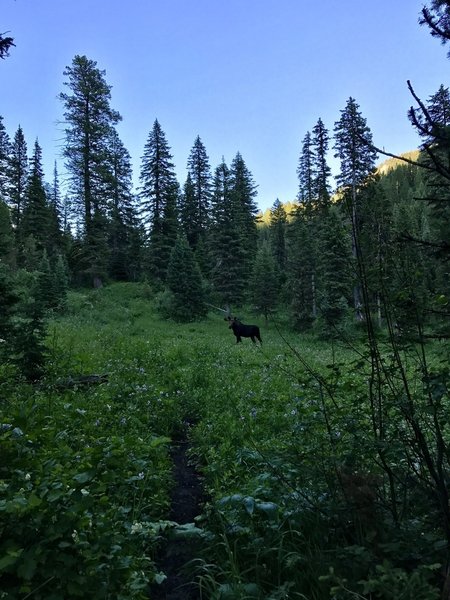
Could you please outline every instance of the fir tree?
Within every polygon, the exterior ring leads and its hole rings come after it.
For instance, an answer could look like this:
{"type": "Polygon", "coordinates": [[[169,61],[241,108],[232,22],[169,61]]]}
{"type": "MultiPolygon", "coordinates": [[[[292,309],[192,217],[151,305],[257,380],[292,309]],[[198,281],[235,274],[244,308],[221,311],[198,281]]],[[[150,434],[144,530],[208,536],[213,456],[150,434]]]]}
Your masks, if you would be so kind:
{"type": "Polygon", "coordinates": [[[328,208],[330,201],[330,192],[329,179],[331,175],[331,170],[327,162],[327,156],[329,144],[329,137],[328,132],[320,118],[312,131],[311,145],[312,155],[312,180],[313,196],[318,208],[323,212],[328,208]]]}
{"type": "Polygon", "coordinates": [[[183,212],[183,223],[189,222],[189,241],[194,250],[200,238],[205,238],[208,227],[209,216],[211,197],[211,171],[208,158],[205,147],[199,136],[197,136],[188,158],[187,166],[194,192],[193,197],[190,195],[185,198],[185,204],[183,212]]]}
{"type": "Polygon", "coordinates": [[[171,252],[167,274],[167,284],[169,292],[169,301],[168,312],[170,317],[177,321],[190,321],[205,317],[207,312],[204,294],[204,288],[200,270],[194,258],[193,252],[184,236],[178,236],[175,244],[171,252]]]}
{"type": "Polygon", "coordinates": [[[210,277],[214,288],[222,302],[226,304],[241,304],[245,291],[245,280],[242,276],[241,264],[244,259],[244,251],[242,246],[238,220],[235,213],[231,191],[231,176],[230,171],[223,158],[221,164],[216,168],[214,176],[211,215],[211,223],[208,240],[209,254],[211,258],[210,277]]]}
{"type": "Polygon", "coordinates": [[[272,252],[274,257],[277,275],[280,287],[284,284],[287,257],[286,240],[287,218],[285,209],[281,202],[277,199],[273,205],[270,214],[270,225],[269,229],[272,252]]]}
{"type": "Polygon", "coordinates": [[[299,182],[299,187],[298,200],[300,204],[307,207],[311,207],[316,198],[315,192],[313,167],[314,163],[314,156],[311,137],[311,133],[307,131],[302,143],[302,148],[299,160],[297,171],[299,182]]]}
{"type": "Polygon", "coordinates": [[[17,229],[20,224],[28,176],[28,164],[27,147],[22,128],[19,126],[15,134],[11,148],[9,172],[9,187],[8,196],[12,211],[12,220],[13,226],[17,229]]]}
{"type": "Polygon", "coordinates": [[[173,234],[174,216],[178,200],[179,188],[175,173],[169,146],[164,133],[158,121],[156,119],[149,135],[144,150],[144,154],[142,158],[140,178],[141,184],[140,192],[141,204],[140,211],[149,234],[150,268],[151,275],[156,279],[162,281],[164,280],[167,267],[168,251],[173,241],[173,234]],[[166,237],[169,230],[171,237],[166,237]]]}
{"type": "Polygon", "coordinates": [[[48,203],[44,185],[42,165],[42,152],[38,142],[36,139],[33,156],[30,163],[31,167],[24,197],[22,216],[17,232],[18,236],[22,243],[31,235],[35,239],[37,251],[42,253],[45,249],[53,244],[54,240],[53,236],[55,232],[49,231],[50,219],[50,208],[48,203]]]}
{"type": "MultiPolygon", "coordinates": [[[[344,197],[352,227],[352,247],[353,257],[357,259],[360,224],[360,214],[361,190],[364,186],[369,176],[374,170],[377,153],[373,148],[371,133],[366,121],[363,117],[355,100],[350,96],[345,108],[341,112],[341,119],[335,123],[335,156],[340,159],[341,167],[336,180],[344,197]]],[[[360,308],[362,304],[361,290],[359,284],[355,284],[353,298],[353,302],[356,314],[360,316],[360,308]]]]}
{"type": "Polygon", "coordinates": [[[9,191],[8,189],[9,171],[9,163],[11,151],[11,143],[3,123],[3,117],[0,116],[0,201],[7,203],[9,191]]]}
{"type": "Polygon", "coordinates": [[[276,265],[270,245],[267,242],[260,245],[256,255],[250,284],[251,298],[253,304],[257,312],[263,314],[267,323],[269,316],[274,310],[277,304],[278,290],[279,285],[278,280],[278,275],[276,271],[276,265]]]}

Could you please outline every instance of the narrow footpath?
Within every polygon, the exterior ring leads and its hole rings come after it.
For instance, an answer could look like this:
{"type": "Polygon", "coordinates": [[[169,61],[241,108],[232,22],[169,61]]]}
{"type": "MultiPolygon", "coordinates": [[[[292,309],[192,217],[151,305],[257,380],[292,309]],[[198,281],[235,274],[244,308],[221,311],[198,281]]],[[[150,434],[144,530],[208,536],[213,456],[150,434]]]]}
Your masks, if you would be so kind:
{"type": "MultiPolygon", "coordinates": [[[[166,574],[167,578],[162,584],[152,586],[150,593],[151,600],[198,600],[200,595],[196,586],[192,579],[192,573],[187,564],[195,558],[199,556],[201,540],[197,538],[174,538],[169,536],[162,548],[160,558],[157,562],[158,569],[166,574]]],[[[174,521],[180,525],[194,522],[195,517],[201,513],[201,506],[204,501],[203,492],[199,476],[194,466],[189,463],[188,453],[189,443],[185,435],[174,442],[171,452],[173,464],[174,487],[172,492],[171,505],[169,520],[174,521]]]]}

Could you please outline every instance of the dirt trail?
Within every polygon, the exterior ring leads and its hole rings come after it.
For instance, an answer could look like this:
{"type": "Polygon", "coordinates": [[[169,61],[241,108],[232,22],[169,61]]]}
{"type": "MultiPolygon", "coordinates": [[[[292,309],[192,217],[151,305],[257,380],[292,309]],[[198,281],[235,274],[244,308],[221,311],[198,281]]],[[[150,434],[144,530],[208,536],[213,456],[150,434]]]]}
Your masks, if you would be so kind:
{"type": "MultiPolygon", "coordinates": [[[[185,565],[199,555],[201,541],[197,538],[185,539],[187,538],[175,539],[169,537],[162,548],[160,558],[157,562],[157,567],[166,574],[167,578],[162,584],[152,586],[150,593],[151,600],[196,600],[201,597],[185,565]]],[[[174,442],[171,453],[174,466],[173,475],[175,484],[172,492],[171,505],[169,519],[181,525],[194,522],[194,518],[200,514],[201,506],[204,501],[203,492],[199,476],[194,466],[189,463],[188,454],[189,444],[185,435],[181,439],[174,442]]]]}

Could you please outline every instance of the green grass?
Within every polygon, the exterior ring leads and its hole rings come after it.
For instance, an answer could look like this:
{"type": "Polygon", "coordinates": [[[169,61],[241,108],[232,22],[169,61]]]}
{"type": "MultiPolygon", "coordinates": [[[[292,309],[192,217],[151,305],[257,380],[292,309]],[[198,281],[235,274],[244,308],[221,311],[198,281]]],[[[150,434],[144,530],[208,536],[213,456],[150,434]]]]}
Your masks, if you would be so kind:
{"type": "MultiPolygon", "coordinates": [[[[154,308],[152,290],[145,284],[116,284],[97,290],[71,292],[67,314],[51,322],[48,333],[48,373],[40,388],[18,387],[4,379],[1,423],[6,424],[0,442],[4,462],[0,474],[4,500],[0,500],[0,582],[9,599],[69,600],[96,588],[96,598],[120,599],[147,598],[146,585],[158,576],[154,560],[167,517],[170,487],[169,442],[189,420],[192,457],[198,462],[210,500],[200,523],[206,543],[207,554],[196,562],[207,598],[307,598],[313,600],[348,597],[341,591],[349,585],[360,594],[364,587],[356,582],[372,577],[365,587],[380,590],[381,578],[395,577],[386,565],[379,576],[372,570],[381,553],[386,560],[413,560],[406,538],[427,534],[425,547],[440,544],[438,528],[429,528],[420,507],[423,497],[416,496],[417,512],[401,538],[389,540],[391,550],[381,549],[378,531],[392,527],[387,513],[366,493],[371,510],[362,513],[352,498],[372,482],[387,497],[388,484],[376,456],[368,396],[368,363],[360,359],[361,341],[352,347],[290,332],[287,320],[266,324],[244,310],[241,319],[260,324],[263,346],[253,345],[249,339],[238,345],[221,314],[210,313],[202,322],[182,324],[161,320],[154,308]],[[97,386],[64,388],[66,379],[89,374],[107,374],[108,382],[97,386]],[[357,472],[360,483],[347,483],[347,496],[342,494],[343,483],[357,472]]],[[[390,443],[385,455],[401,477],[407,473],[401,441],[401,420],[394,400],[385,401],[390,443]]],[[[416,572],[414,585],[424,600],[435,598],[427,580],[435,574],[432,568],[416,572]]],[[[410,575],[402,570],[397,578],[408,589],[410,575]]],[[[431,554],[419,558],[428,566],[436,557],[431,554]]],[[[419,377],[414,388],[420,394],[419,377]]]]}

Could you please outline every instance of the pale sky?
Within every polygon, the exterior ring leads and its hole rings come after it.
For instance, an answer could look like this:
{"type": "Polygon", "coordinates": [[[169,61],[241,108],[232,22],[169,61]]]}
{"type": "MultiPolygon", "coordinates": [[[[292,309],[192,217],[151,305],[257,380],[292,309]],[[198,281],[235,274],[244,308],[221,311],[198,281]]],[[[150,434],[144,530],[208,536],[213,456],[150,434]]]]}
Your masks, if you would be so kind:
{"type": "MultiPolygon", "coordinates": [[[[213,171],[223,157],[228,165],[239,150],[258,185],[258,204],[262,210],[271,206],[278,197],[283,202],[294,200],[298,192],[297,167],[302,140],[320,117],[331,133],[349,96],[355,97],[379,147],[397,153],[415,148],[419,142],[405,115],[412,101],[405,82],[410,78],[418,95],[425,100],[442,85],[449,86],[449,65],[445,50],[418,21],[422,0],[230,0],[0,0],[0,32],[7,32],[16,39],[9,58],[0,62],[0,115],[11,138],[21,124],[30,152],[37,137],[42,147],[46,178],[50,181],[55,159],[62,175],[64,166],[61,154],[62,127],[58,124],[64,111],[57,95],[65,89],[63,72],[77,53],[97,62],[98,68],[106,71],[106,82],[112,86],[111,106],[123,116],[118,133],[131,155],[137,183],[144,145],[154,121],[157,117],[170,145],[180,185],[185,182],[187,158],[197,135],[203,140],[213,171]]],[[[337,166],[330,152],[330,163],[335,170],[337,166]]]]}

